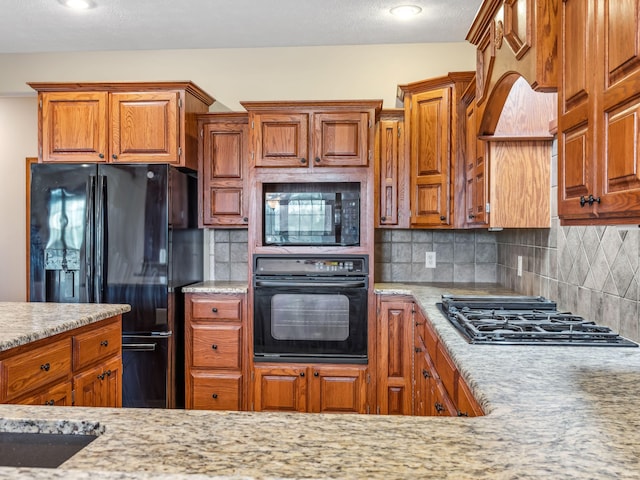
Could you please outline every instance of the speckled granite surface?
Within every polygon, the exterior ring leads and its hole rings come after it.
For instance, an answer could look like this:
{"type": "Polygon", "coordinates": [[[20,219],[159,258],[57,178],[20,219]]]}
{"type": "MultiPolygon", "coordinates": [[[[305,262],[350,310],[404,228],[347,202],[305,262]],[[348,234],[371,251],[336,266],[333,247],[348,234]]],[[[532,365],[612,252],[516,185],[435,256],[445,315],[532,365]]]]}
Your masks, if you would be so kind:
{"type": "Polygon", "coordinates": [[[286,414],[269,413],[95,409],[60,407],[0,406],[0,419],[99,423],[105,429],[98,439],[55,471],[0,468],[0,478],[51,478],[80,479],[215,478],[398,479],[639,479],[640,471],[640,348],[468,345],[434,306],[442,293],[509,293],[492,287],[392,285],[376,285],[377,292],[413,294],[425,310],[437,332],[488,414],[477,418],[448,418],[359,415],[286,414]]]}
{"type": "Polygon", "coordinates": [[[248,286],[246,282],[223,281],[206,281],[182,287],[182,291],[186,293],[247,293],[248,289],[248,286]]]}
{"type": "Polygon", "coordinates": [[[68,304],[36,302],[31,303],[23,302],[0,302],[0,352],[5,350],[105,319],[131,310],[129,305],[97,304],[68,304]]]}

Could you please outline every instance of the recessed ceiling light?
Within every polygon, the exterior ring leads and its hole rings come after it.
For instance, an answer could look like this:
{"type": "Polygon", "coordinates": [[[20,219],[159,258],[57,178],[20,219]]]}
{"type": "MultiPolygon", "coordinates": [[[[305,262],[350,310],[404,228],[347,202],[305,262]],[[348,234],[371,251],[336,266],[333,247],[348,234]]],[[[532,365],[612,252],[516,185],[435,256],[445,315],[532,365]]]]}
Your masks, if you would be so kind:
{"type": "Polygon", "coordinates": [[[390,9],[391,14],[398,17],[402,19],[407,19],[417,15],[422,11],[422,8],[416,5],[400,5],[390,9]]]}
{"type": "Polygon", "coordinates": [[[83,10],[95,7],[94,1],[90,0],[58,0],[61,4],[72,9],[79,10],[83,10]]]}

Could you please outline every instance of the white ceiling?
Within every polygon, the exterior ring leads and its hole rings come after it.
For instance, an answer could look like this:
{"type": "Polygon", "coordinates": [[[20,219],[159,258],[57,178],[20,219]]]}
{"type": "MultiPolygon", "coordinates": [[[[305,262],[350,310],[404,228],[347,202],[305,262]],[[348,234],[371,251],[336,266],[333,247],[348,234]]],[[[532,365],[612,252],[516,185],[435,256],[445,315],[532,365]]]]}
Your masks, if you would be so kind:
{"type": "Polygon", "coordinates": [[[454,42],[463,42],[482,0],[154,0],[94,0],[96,6],[90,10],[74,11],[62,6],[58,0],[2,0],[0,15],[0,53],[56,52],[77,51],[266,47],[454,42]],[[422,14],[410,20],[400,21],[388,13],[392,6],[409,3],[421,6],[422,14]]]}

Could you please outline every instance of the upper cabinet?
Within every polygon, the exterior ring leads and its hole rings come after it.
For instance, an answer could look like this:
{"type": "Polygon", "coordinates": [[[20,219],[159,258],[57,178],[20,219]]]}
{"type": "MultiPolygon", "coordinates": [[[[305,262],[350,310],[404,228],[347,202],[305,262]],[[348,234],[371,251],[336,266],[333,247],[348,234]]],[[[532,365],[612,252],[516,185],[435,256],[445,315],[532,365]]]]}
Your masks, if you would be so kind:
{"type": "Polygon", "coordinates": [[[464,220],[464,187],[465,107],[461,100],[462,94],[473,78],[473,72],[454,72],[446,76],[398,86],[398,99],[403,102],[405,111],[405,123],[409,133],[405,138],[409,153],[410,177],[410,226],[419,228],[458,227],[464,220]]]}
{"type": "Polygon", "coordinates": [[[387,228],[395,227],[402,228],[408,228],[409,224],[408,199],[409,195],[408,169],[406,164],[405,145],[404,109],[386,109],[381,112],[376,133],[376,151],[375,175],[376,183],[375,226],[387,228]]]}
{"type": "Polygon", "coordinates": [[[208,113],[197,116],[200,135],[198,163],[199,201],[199,226],[204,227],[222,227],[248,226],[248,196],[246,192],[248,161],[248,119],[246,113],[208,113]]]}
{"type": "Polygon", "coordinates": [[[376,117],[382,105],[382,101],[327,101],[323,102],[241,102],[249,113],[251,162],[256,167],[304,168],[327,167],[366,167],[373,163],[374,137],[376,117]]]}
{"type": "Polygon", "coordinates": [[[637,146],[640,130],[638,119],[640,105],[640,0],[563,0],[560,5],[560,31],[559,54],[560,69],[558,127],[558,213],[563,224],[589,224],[640,223],[640,161],[637,146]]]}
{"type": "Polygon", "coordinates": [[[39,109],[39,162],[116,162],[123,163],[142,162],[146,163],[159,162],[193,169],[197,169],[197,123],[194,114],[207,112],[214,99],[191,82],[156,82],[152,83],[28,83],[31,87],[38,91],[39,109]]]}

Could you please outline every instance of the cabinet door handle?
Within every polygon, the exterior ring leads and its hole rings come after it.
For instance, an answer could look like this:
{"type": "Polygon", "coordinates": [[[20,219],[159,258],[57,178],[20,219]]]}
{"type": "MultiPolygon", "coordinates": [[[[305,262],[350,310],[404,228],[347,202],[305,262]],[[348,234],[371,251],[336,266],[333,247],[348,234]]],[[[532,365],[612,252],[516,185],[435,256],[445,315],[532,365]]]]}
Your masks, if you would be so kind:
{"type": "Polygon", "coordinates": [[[430,378],[431,375],[429,373],[426,369],[423,369],[422,372],[424,378],[430,378]]]}
{"type": "Polygon", "coordinates": [[[304,377],[305,375],[305,373],[304,372],[300,372],[300,377],[304,377]]]}
{"type": "Polygon", "coordinates": [[[382,223],[383,222],[386,221],[386,217],[384,216],[382,217],[381,218],[382,223]]]}
{"type": "Polygon", "coordinates": [[[319,376],[319,372],[315,371],[313,375],[315,376],[313,377],[318,377],[319,376]]]}
{"type": "Polygon", "coordinates": [[[248,217],[243,217],[243,222],[246,223],[248,222],[248,217]]]}
{"type": "Polygon", "coordinates": [[[217,313],[218,311],[219,310],[215,307],[214,307],[211,309],[212,313],[217,313]]]}
{"type": "Polygon", "coordinates": [[[55,401],[52,399],[49,400],[44,402],[44,405],[51,406],[55,405],[55,401]]]}
{"type": "Polygon", "coordinates": [[[47,363],[41,365],[40,368],[41,370],[45,371],[49,371],[50,369],[50,363],[47,362],[47,363]]]}
{"type": "Polygon", "coordinates": [[[103,153],[99,153],[99,155],[98,155],[100,159],[104,159],[104,155],[103,153]]]}
{"type": "Polygon", "coordinates": [[[446,216],[442,215],[441,214],[440,219],[441,221],[445,221],[446,220],[446,216]]]}
{"type": "Polygon", "coordinates": [[[463,417],[461,416],[468,417],[468,414],[459,410],[458,409],[457,416],[459,417],[463,417]]]}
{"type": "Polygon", "coordinates": [[[111,370],[108,370],[105,372],[106,376],[111,376],[112,372],[111,370]]]}
{"type": "Polygon", "coordinates": [[[218,347],[217,344],[212,344],[211,348],[214,350],[217,350],[218,347]]]}
{"type": "Polygon", "coordinates": [[[100,342],[100,345],[106,347],[108,346],[108,340],[104,340],[100,342]]]}
{"type": "Polygon", "coordinates": [[[320,159],[319,157],[315,157],[315,163],[320,163],[320,159]]]}
{"type": "Polygon", "coordinates": [[[304,164],[308,161],[304,158],[301,158],[300,161],[303,165],[304,164]]]}
{"type": "Polygon", "coordinates": [[[112,159],[115,160],[119,157],[115,154],[112,154],[112,159]]]}
{"type": "Polygon", "coordinates": [[[444,407],[441,403],[437,402],[436,401],[434,405],[435,407],[435,408],[438,413],[442,413],[444,411],[444,407]]]}
{"type": "Polygon", "coordinates": [[[218,398],[218,394],[214,393],[213,395],[212,393],[212,398],[215,399],[217,399],[218,398]]]}

